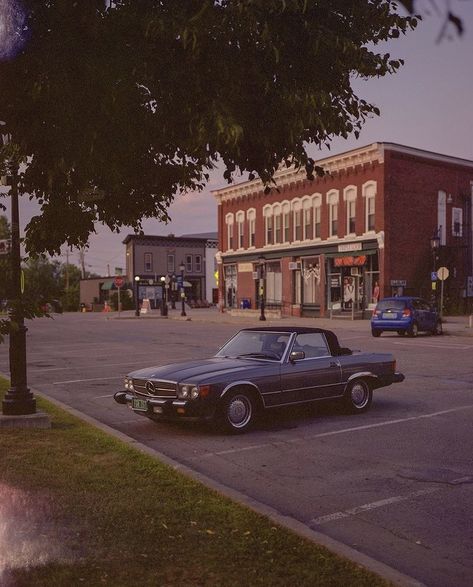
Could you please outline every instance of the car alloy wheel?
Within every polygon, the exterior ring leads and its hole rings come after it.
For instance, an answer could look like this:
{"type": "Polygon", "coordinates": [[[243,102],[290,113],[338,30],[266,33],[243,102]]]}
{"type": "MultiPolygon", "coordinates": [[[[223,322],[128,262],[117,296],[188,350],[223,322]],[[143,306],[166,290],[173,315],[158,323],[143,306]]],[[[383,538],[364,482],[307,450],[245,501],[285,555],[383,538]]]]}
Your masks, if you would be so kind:
{"type": "Polygon", "coordinates": [[[223,427],[227,432],[236,433],[240,433],[249,429],[253,423],[255,412],[255,406],[253,401],[248,393],[236,391],[232,393],[229,393],[228,397],[224,397],[221,412],[221,423],[223,427]]]}
{"type": "Polygon", "coordinates": [[[345,395],[345,402],[349,410],[353,413],[361,413],[368,410],[372,401],[372,391],[371,387],[367,381],[363,379],[357,379],[348,385],[345,395]]]}
{"type": "Polygon", "coordinates": [[[418,334],[418,326],[416,322],[413,322],[411,326],[408,330],[408,336],[412,337],[416,337],[418,334]]]}

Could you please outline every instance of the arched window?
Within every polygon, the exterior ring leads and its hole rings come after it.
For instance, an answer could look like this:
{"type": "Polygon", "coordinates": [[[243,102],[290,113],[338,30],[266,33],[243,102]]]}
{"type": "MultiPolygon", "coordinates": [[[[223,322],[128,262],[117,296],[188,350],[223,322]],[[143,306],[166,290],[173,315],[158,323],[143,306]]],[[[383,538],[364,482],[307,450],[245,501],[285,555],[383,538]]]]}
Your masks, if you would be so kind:
{"type": "Polygon", "coordinates": [[[247,210],[248,230],[248,243],[249,247],[255,247],[256,223],[256,212],[255,208],[251,208],[247,210]]]}
{"type": "Polygon", "coordinates": [[[356,209],[357,189],[355,185],[351,185],[344,188],[343,194],[344,198],[346,210],[346,235],[352,235],[356,234],[356,209]]]}
{"type": "Polygon", "coordinates": [[[302,200],[302,209],[303,231],[303,240],[310,240],[313,238],[312,217],[312,201],[310,197],[304,197],[302,200]]]}
{"type": "Polygon", "coordinates": [[[302,241],[302,205],[300,199],[294,199],[291,204],[293,212],[293,241],[302,241]]]}
{"type": "Polygon", "coordinates": [[[244,223],[245,215],[244,211],[239,211],[236,213],[237,233],[237,245],[238,249],[240,249],[244,248],[244,223]]]}
{"type": "Polygon", "coordinates": [[[289,201],[284,201],[281,206],[282,208],[283,235],[283,242],[286,243],[290,242],[290,205],[289,201]]]}
{"type": "Polygon", "coordinates": [[[312,196],[313,204],[313,215],[314,239],[321,239],[321,214],[322,198],[322,194],[317,193],[312,196]]]}
{"type": "Polygon", "coordinates": [[[266,205],[263,209],[263,214],[265,221],[265,245],[269,245],[273,244],[274,240],[273,227],[273,211],[272,206],[266,205]]]}
{"type": "Polygon", "coordinates": [[[229,250],[233,250],[234,246],[234,214],[232,213],[228,213],[225,218],[226,225],[227,229],[227,249],[229,250]]]}
{"type": "Polygon", "coordinates": [[[273,206],[274,228],[274,243],[282,243],[282,222],[281,205],[278,203],[273,206]]]}
{"type": "Polygon", "coordinates": [[[332,190],[327,193],[326,199],[328,207],[329,213],[329,237],[334,237],[338,236],[338,212],[339,194],[339,190],[332,190]]]}
{"type": "Polygon", "coordinates": [[[377,185],[375,181],[370,181],[363,184],[362,189],[362,194],[365,201],[365,232],[375,232],[375,205],[376,193],[377,185]]]}

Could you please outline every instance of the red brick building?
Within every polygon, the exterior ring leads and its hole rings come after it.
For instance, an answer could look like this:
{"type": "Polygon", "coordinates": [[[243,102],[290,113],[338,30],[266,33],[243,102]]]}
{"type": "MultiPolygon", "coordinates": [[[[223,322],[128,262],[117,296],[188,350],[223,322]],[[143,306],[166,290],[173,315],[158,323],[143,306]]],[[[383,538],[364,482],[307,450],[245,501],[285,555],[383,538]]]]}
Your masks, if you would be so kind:
{"type": "Polygon", "coordinates": [[[218,204],[220,295],[222,305],[227,308],[258,307],[263,294],[267,308],[278,308],[283,315],[310,315],[319,316],[347,312],[359,315],[373,306],[376,299],[395,294],[418,295],[430,298],[434,293],[431,273],[443,265],[450,270],[445,285],[446,303],[464,309],[471,303],[473,294],[472,215],[473,193],[473,162],[390,143],[376,143],[316,162],[327,172],[324,177],[308,182],[304,170],[283,169],[275,175],[277,187],[265,196],[260,180],[239,183],[213,192],[218,204]],[[439,249],[432,250],[430,243],[433,236],[439,236],[439,249]]]}

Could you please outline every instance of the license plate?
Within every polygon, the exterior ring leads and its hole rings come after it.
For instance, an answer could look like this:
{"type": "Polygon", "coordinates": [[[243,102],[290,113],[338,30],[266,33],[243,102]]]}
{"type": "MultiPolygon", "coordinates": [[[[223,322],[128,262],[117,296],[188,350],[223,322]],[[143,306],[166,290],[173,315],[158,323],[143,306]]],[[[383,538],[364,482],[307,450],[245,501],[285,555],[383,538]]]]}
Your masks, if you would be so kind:
{"type": "Polygon", "coordinates": [[[141,411],[147,411],[148,409],[148,404],[147,400],[133,398],[132,403],[132,407],[134,410],[141,411]]]}
{"type": "Polygon", "coordinates": [[[397,318],[397,314],[395,313],[390,312],[386,312],[382,314],[382,318],[385,319],[393,319],[397,318]]]}

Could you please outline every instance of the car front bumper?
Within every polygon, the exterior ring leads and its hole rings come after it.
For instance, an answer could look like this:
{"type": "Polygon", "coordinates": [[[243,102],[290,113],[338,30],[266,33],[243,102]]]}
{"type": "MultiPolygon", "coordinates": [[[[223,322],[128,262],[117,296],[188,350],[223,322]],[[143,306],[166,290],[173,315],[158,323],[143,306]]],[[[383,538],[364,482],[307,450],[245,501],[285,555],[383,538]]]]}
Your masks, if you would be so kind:
{"type": "Polygon", "coordinates": [[[215,413],[215,407],[207,401],[195,400],[183,400],[175,398],[156,398],[140,396],[136,396],[125,391],[119,391],[114,394],[115,401],[120,404],[126,405],[136,413],[156,420],[179,420],[183,419],[190,420],[209,420],[213,418],[215,413]],[[133,399],[145,401],[147,407],[134,407],[133,399]]]}

